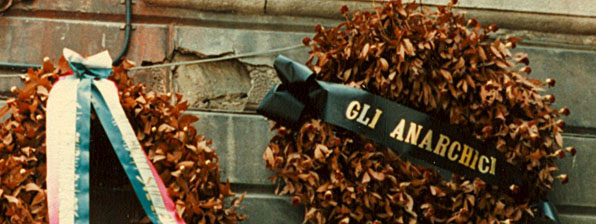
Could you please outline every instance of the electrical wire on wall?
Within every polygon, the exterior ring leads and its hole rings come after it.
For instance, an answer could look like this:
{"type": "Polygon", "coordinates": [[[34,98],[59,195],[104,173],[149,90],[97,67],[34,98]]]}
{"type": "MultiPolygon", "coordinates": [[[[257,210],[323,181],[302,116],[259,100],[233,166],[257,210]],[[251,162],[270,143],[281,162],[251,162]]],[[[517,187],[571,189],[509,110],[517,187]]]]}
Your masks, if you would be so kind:
{"type": "Polygon", "coordinates": [[[119,66],[122,62],[122,58],[127,54],[130,42],[130,38],[132,30],[131,20],[132,14],[132,9],[131,11],[132,4],[132,0],[124,0],[125,2],[126,7],[125,28],[125,40],[121,51],[117,57],[116,56],[112,64],[114,66],[119,66]]]}

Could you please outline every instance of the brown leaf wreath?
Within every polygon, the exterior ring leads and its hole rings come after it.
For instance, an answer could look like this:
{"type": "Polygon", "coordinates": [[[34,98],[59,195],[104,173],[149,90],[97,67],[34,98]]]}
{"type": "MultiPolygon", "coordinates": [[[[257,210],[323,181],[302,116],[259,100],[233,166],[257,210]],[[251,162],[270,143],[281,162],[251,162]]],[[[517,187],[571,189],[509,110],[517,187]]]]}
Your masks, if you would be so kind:
{"type": "MultiPolygon", "coordinates": [[[[133,81],[127,74],[127,69],[133,66],[126,61],[115,69],[110,79],[116,83],[121,95],[121,103],[130,121],[141,144],[163,180],[176,206],[177,211],[187,223],[235,223],[245,219],[245,215],[236,212],[244,196],[232,199],[229,206],[223,200],[234,195],[230,188],[230,182],[220,183],[221,171],[219,164],[219,159],[205,136],[199,134],[191,124],[199,119],[195,116],[183,113],[188,107],[187,101],[181,102],[182,95],[176,93],[174,98],[169,94],[161,94],[148,90],[145,85],[133,81]]],[[[24,89],[11,88],[14,97],[6,101],[7,105],[0,110],[0,117],[10,114],[3,122],[0,131],[0,223],[48,223],[47,218],[45,148],[45,107],[50,89],[59,76],[70,70],[66,61],[61,57],[56,68],[46,59],[42,68],[36,71],[30,69],[24,78],[24,89]]],[[[92,123],[98,123],[97,118],[92,117],[92,123]]]]}
{"type": "Polygon", "coordinates": [[[271,140],[263,156],[267,166],[275,174],[270,178],[278,184],[277,194],[293,194],[292,203],[305,205],[305,221],[316,223],[497,223],[504,222],[527,223],[535,213],[529,206],[545,199],[555,178],[567,183],[568,177],[564,174],[554,176],[558,169],[553,160],[564,157],[566,153],[575,154],[575,147],[563,148],[562,131],[564,123],[560,116],[569,114],[567,107],[557,110],[550,108],[555,96],[540,94],[545,86],[554,86],[554,80],[541,81],[527,77],[531,71],[526,53],[510,53],[520,39],[513,37],[491,39],[489,35],[498,29],[496,25],[483,26],[452,11],[454,1],[435,11],[414,3],[402,4],[400,0],[383,4],[371,12],[354,11],[350,17],[346,6],[340,9],[346,21],[335,27],[327,28],[316,25],[314,38],[304,38],[303,43],[311,48],[307,64],[314,72],[318,80],[337,83],[365,90],[470,131],[474,137],[504,154],[508,161],[523,171],[523,185],[502,189],[489,185],[480,179],[468,179],[453,173],[450,180],[443,179],[435,169],[404,161],[392,151],[366,138],[316,119],[309,119],[295,130],[276,123],[272,128],[278,132],[271,140]]]}

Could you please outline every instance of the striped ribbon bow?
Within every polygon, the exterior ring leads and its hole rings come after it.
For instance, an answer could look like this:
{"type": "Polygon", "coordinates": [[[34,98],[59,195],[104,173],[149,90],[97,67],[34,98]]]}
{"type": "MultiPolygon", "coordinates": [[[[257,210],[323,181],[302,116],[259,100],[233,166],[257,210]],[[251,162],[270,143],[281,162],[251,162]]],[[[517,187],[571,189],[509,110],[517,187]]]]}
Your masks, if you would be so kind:
{"type": "Polygon", "coordinates": [[[50,224],[89,223],[89,166],[90,154],[89,149],[91,105],[93,105],[97,115],[136,194],[145,212],[153,223],[185,223],[176,213],[175,206],[158,174],[142,149],[119,101],[118,91],[114,83],[107,79],[112,71],[111,59],[107,51],[85,58],[73,51],[65,48],[63,54],[74,74],[63,77],[55,83],[49,95],[47,107],[46,139],[47,151],[47,187],[50,224]]]}

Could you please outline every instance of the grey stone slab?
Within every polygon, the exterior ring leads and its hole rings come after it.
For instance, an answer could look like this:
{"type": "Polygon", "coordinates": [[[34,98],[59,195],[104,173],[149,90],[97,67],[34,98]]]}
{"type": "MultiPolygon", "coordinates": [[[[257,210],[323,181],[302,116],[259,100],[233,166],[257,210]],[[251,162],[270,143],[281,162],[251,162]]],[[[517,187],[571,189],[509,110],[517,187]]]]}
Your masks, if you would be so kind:
{"type": "Polygon", "coordinates": [[[21,75],[16,73],[8,74],[4,74],[4,73],[0,71],[0,96],[5,97],[12,97],[13,95],[10,91],[10,89],[14,86],[18,87],[19,88],[23,88],[24,84],[20,77],[16,77],[15,75],[21,75]]]}
{"type": "Polygon", "coordinates": [[[596,223],[596,214],[595,216],[589,215],[566,214],[559,214],[560,218],[562,223],[569,224],[592,224],[596,223]]]}
{"type": "Polygon", "coordinates": [[[508,36],[513,36],[521,38],[523,40],[519,44],[526,45],[548,47],[567,49],[572,49],[589,50],[594,51],[596,48],[596,35],[570,33],[555,33],[547,31],[542,32],[538,31],[513,29],[508,29],[500,27],[495,36],[505,39],[508,36]]]}
{"type": "Polygon", "coordinates": [[[575,146],[577,149],[577,154],[573,157],[569,156],[561,160],[557,160],[560,170],[557,174],[564,173],[568,174],[570,178],[568,184],[562,184],[558,181],[555,181],[554,188],[554,192],[549,192],[549,197],[556,205],[563,206],[592,207],[596,207],[596,188],[594,188],[594,182],[596,179],[596,165],[594,162],[594,158],[596,158],[596,138],[592,137],[586,138],[587,137],[565,136],[564,140],[564,144],[568,146],[575,146]]]}
{"type": "Polygon", "coordinates": [[[266,146],[273,133],[269,131],[269,123],[264,117],[257,115],[235,114],[212,113],[206,112],[189,112],[199,117],[199,121],[194,124],[198,132],[213,140],[213,146],[220,160],[220,165],[223,169],[225,173],[223,178],[229,178],[230,182],[240,184],[255,184],[272,185],[271,181],[266,178],[272,175],[267,169],[262,158],[263,153],[266,146]]]}
{"type": "MultiPolygon", "coordinates": [[[[592,16],[596,15],[596,5],[590,0],[527,0],[523,1],[511,0],[460,0],[456,6],[464,8],[492,9],[497,10],[516,11],[536,13],[545,13],[582,16],[592,16]]],[[[448,1],[442,0],[423,0],[422,2],[427,4],[444,5],[448,3],[448,1]]]]}
{"type": "MultiPolygon", "coordinates": [[[[313,33],[252,30],[219,28],[201,27],[179,26],[176,41],[176,47],[186,50],[194,52],[199,55],[214,56],[233,53],[239,54],[264,51],[276,48],[282,48],[290,46],[301,45],[303,37],[312,37],[313,33]]],[[[271,53],[267,55],[254,57],[242,58],[241,61],[251,64],[272,66],[275,57],[279,54],[283,54],[295,60],[303,62],[308,58],[308,48],[302,46],[302,48],[290,50],[280,53],[271,53]]]]}
{"type": "MultiPolygon", "coordinates": [[[[5,114],[4,116],[0,117],[0,122],[2,122],[10,116],[10,113],[5,114]]],[[[2,107],[6,106],[6,102],[4,100],[0,100],[0,108],[4,108],[2,107]]]]}
{"type": "Polygon", "coordinates": [[[596,127],[596,116],[593,116],[594,108],[594,99],[596,99],[596,75],[596,52],[575,50],[522,46],[515,50],[528,53],[532,70],[530,77],[542,80],[553,77],[556,81],[556,86],[547,90],[556,96],[556,100],[553,105],[556,109],[567,105],[571,110],[571,115],[564,119],[568,125],[582,127],[596,127]]]}
{"type": "Polygon", "coordinates": [[[373,2],[359,1],[345,1],[321,0],[317,1],[303,0],[268,0],[266,14],[289,15],[311,17],[340,18],[344,17],[340,11],[340,9],[344,4],[352,11],[373,11],[375,6],[373,2]]]}
{"type": "Polygon", "coordinates": [[[241,223],[252,224],[278,224],[282,223],[289,224],[298,224],[302,223],[304,215],[304,211],[303,207],[297,207],[292,205],[288,197],[281,197],[269,194],[252,194],[248,193],[241,204],[242,208],[240,212],[247,215],[247,219],[241,223]]]}
{"type": "Polygon", "coordinates": [[[178,1],[162,0],[143,0],[148,4],[161,6],[165,7],[188,8],[192,8],[199,9],[205,11],[235,12],[252,13],[263,13],[266,7],[266,0],[219,0],[221,1],[203,0],[184,1],[180,0],[178,1]]]}

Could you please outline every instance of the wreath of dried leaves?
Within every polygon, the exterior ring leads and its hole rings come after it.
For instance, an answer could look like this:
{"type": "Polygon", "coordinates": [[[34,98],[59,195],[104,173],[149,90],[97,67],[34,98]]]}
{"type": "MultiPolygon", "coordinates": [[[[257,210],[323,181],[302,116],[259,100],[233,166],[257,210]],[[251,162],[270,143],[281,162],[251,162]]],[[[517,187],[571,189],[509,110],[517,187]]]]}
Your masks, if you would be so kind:
{"type": "MultiPolygon", "coordinates": [[[[177,104],[172,102],[171,95],[161,94],[146,90],[144,84],[134,84],[133,80],[127,76],[126,70],[133,66],[125,61],[120,67],[114,68],[114,72],[110,79],[114,81],[120,91],[122,105],[142,146],[158,171],[176,205],[177,212],[189,223],[235,223],[245,219],[245,215],[236,212],[245,195],[232,199],[230,205],[224,205],[224,198],[236,195],[231,191],[229,182],[220,183],[221,170],[218,163],[219,159],[204,136],[199,134],[191,124],[199,119],[195,116],[183,113],[188,107],[187,101],[181,102],[182,95],[175,94],[177,104]]],[[[62,74],[70,70],[66,61],[61,57],[56,69],[48,60],[44,60],[43,68],[36,71],[29,70],[25,78],[25,84],[23,90],[15,87],[11,90],[15,97],[7,100],[7,105],[0,110],[0,118],[10,112],[10,117],[3,121],[0,131],[0,223],[47,223],[47,205],[45,187],[46,172],[45,125],[45,106],[52,83],[62,74]]]]}
{"type": "Polygon", "coordinates": [[[403,4],[398,0],[377,7],[375,12],[354,12],[350,18],[346,5],[340,9],[347,21],[329,29],[316,25],[314,39],[306,38],[302,42],[311,48],[308,64],[320,80],[344,84],[371,92],[472,131],[474,136],[506,155],[508,161],[523,170],[524,186],[513,186],[507,190],[485,184],[481,179],[468,179],[453,174],[451,180],[443,180],[434,169],[413,164],[403,160],[391,151],[363,137],[314,119],[304,123],[299,130],[291,130],[278,124],[272,127],[278,131],[264,152],[265,165],[275,173],[270,179],[278,183],[277,194],[293,194],[292,203],[305,205],[305,221],[320,223],[497,223],[505,221],[527,224],[534,212],[529,205],[544,199],[555,178],[567,183],[568,177],[564,174],[554,177],[557,167],[553,159],[564,157],[566,153],[575,154],[575,147],[564,148],[561,134],[564,123],[560,116],[569,114],[569,109],[553,110],[550,106],[554,100],[553,95],[541,95],[544,86],[554,86],[555,80],[549,79],[544,82],[526,77],[531,71],[527,54],[510,52],[521,39],[513,37],[489,39],[489,34],[498,29],[496,25],[482,26],[474,20],[452,12],[454,1],[436,11],[414,4],[403,4]]]}

